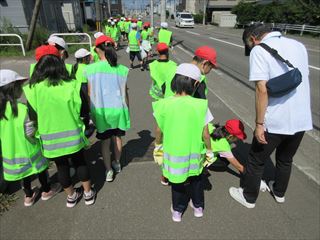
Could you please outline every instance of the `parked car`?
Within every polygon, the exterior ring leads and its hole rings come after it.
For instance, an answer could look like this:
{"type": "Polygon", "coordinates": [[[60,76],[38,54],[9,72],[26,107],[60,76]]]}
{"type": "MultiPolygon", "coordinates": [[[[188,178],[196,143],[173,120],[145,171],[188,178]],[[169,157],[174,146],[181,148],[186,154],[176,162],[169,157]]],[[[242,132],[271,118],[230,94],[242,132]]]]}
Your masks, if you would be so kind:
{"type": "Polygon", "coordinates": [[[178,12],[176,15],[175,21],[175,25],[179,27],[194,27],[194,19],[192,15],[188,12],[178,12]]]}

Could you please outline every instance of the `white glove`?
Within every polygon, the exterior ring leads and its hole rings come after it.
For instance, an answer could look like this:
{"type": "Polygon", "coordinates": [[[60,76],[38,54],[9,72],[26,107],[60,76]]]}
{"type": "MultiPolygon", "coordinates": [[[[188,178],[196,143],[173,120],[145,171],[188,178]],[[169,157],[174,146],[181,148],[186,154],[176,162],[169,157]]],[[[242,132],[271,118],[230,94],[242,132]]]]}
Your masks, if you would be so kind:
{"type": "Polygon", "coordinates": [[[155,144],[155,147],[153,153],[154,160],[157,164],[158,162],[158,165],[162,165],[163,161],[163,145],[161,144],[155,144]]]}
{"type": "Polygon", "coordinates": [[[203,164],[204,167],[209,167],[214,161],[214,154],[211,150],[207,150],[204,163],[203,164]]]}

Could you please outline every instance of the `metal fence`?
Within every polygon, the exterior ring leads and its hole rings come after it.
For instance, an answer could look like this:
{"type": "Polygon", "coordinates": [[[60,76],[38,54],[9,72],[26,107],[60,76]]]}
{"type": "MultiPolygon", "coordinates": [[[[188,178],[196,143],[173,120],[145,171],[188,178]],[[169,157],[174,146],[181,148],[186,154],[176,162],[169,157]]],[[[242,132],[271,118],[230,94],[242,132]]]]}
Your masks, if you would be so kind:
{"type": "Polygon", "coordinates": [[[24,57],[25,55],[25,51],[22,39],[18,34],[0,34],[0,37],[17,37],[19,39],[20,43],[0,43],[0,46],[21,46],[21,50],[22,50],[24,57]]]}
{"type": "Polygon", "coordinates": [[[292,24],[274,23],[272,23],[273,28],[279,29],[285,33],[285,34],[289,31],[296,31],[300,32],[301,37],[302,36],[304,32],[309,32],[313,33],[320,34],[320,26],[312,26],[304,24],[305,25],[292,24]]]}
{"type": "Polygon", "coordinates": [[[92,41],[90,35],[86,33],[54,33],[50,35],[53,36],[84,36],[88,38],[88,42],[82,41],[81,39],[81,42],[67,42],[68,45],[76,45],[85,44],[89,44],[89,48],[91,48],[92,44],[92,41]]]}

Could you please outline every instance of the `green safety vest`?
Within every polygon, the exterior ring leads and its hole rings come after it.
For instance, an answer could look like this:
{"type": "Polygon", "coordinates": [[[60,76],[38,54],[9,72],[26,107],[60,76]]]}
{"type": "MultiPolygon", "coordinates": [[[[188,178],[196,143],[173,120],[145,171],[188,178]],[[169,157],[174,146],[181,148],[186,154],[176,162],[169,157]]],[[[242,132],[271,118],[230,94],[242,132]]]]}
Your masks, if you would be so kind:
{"type": "Polygon", "coordinates": [[[156,60],[149,64],[150,71],[150,75],[153,82],[149,92],[150,96],[155,100],[158,100],[164,97],[169,97],[174,95],[174,94],[171,89],[171,82],[174,76],[176,71],[177,65],[176,63],[170,60],[167,62],[160,62],[156,60]],[[162,89],[162,85],[165,84],[165,94],[163,97],[162,89]]]}
{"type": "MultiPolygon", "coordinates": [[[[30,79],[34,71],[35,67],[37,63],[32,63],[31,65],[30,63],[29,74],[30,79]]],[[[73,66],[71,65],[73,64],[69,64],[65,63],[66,68],[69,74],[70,75],[71,75],[73,66]]]]}
{"type": "Polygon", "coordinates": [[[42,144],[43,155],[48,158],[54,158],[71,154],[77,152],[88,145],[88,141],[84,134],[84,125],[80,117],[81,104],[80,91],[81,86],[75,79],[68,82],[62,81],[58,86],[49,86],[47,79],[31,87],[28,85],[24,87],[24,92],[29,103],[37,114],[38,133],[36,135],[40,140],[42,144]]]}
{"type": "Polygon", "coordinates": [[[149,29],[148,27],[149,38],[150,44],[154,44],[155,43],[154,39],[153,32],[150,27],[149,29]]]}
{"type": "Polygon", "coordinates": [[[121,32],[124,32],[125,28],[125,23],[123,20],[119,22],[118,25],[121,32]]]}
{"type": "Polygon", "coordinates": [[[105,28],[105,35],[110,37],[111,36],[111,32],[110,31],[111,27],[108,25],[106,25],[105,28]]]}
{"type": "Polygon", "coordinates": [[[153,105],[154,115],[158,125],[163,134],[163,149],[164,155],[162,167],[163,176],[169,179],[170,182],[175,183],[182,183],[186,181],[188,177],[201,175],[203,167],[203,160],[205,152],[205,149],[202,137],[206,113],[208,106],[207,100],[200,99],[196,99],[190,96],[183,96],[179,97],[173,97],[167,98],[154,102],[153,105]]]}
{"type": "Polygon", "coordinates": [[[112,39],[116,42],[119,40],[119,31],[117,27],[110,27],[110,28],[109,32],[110,30],[110,35],[112,39]]]}
{"type": "Polygon", "coordinates": [[[149,38],[149,32],[147,30],[143,30],[141,33],[141,39],[143,40],[147,40],[148,42],[149,38]]]}
{"type": "Polygon", "coordinates": [[[87,83],[87,80],[84,74],[84,71],[87,66],[88,66],[87,64],[79,63],[78,66],[77,71],[75,75],[76,80],[80,83],[87,83]]]}
{"type": "MultiPolygon", "coordinates": [[[[226,138],[222,138],[215,140],[214,141],[211,137],[211,147],[214,154],[214,161],[216,161],[218,156],[220,152],[232,152],[230,144],[227,140],[226,138]]],[[[214,124],[209,123],[208,126],[209,133],[210,135],[214,132],[215,128],[213,125],[214,124]]]]}
{"type": "Polygon", "coordinates": [[[202,74],[201,77],[200,82],[204,82],[205,84],[205,94],[207,98],[208,93],[207,80],[206,76],[202,74]]]}
{"type": "Polygon", "coordinates": [[[3,169],[4,179],[8,181],[14,181],[19,180],[32,175],[40,173],[48,168],[48,163],[47,159],[43,157],[39,141],[36,140],[34,144],[28,141],[25,136],[24,126],[24,122],[27,116],[27,106],[21,103],[17,103],[18,111],[18,116],[14,118],[12,111],[11,104],[7,102],[5,113],[7,120],[5,119],[0,120],[0,137],[3,169]]]}
{"type": "Polygon", "coordinates": [[[90,48],[91,55],[93,56],[93,61],[96,62],[100,61],[100,59],[96,51],[95,52],[95,47],[96,46],[90,48]]]}
{"type": "Polygon", "coordinates": [[[125,32],[128,33],[129,33],[130,29],[131,22],[129,20],[128,22],[125,22],[124,26],[125,28],[125,32]]]}
{"type": "Polygon", "coordinates": [[[159,33],[158,34],[158,40],[159,44],[161,42],[165,43],[169,46],[171,46],[171,40],[172,32],[168,30],[164,29],[160,29],[159,33]]]}
{"type": "Polygon", "coordinates": [[[142,28],[142,23],[143,25],[142,21],[138,21],[137,24],[138,30],[141,30],[142,28]]]}
{"type": "Polygon", "coordinates": [[[101,133],[109,129],[114,129],[118,128],[125,131],[130,128],[130,121],[129,110],[126,101],[126,87],[128,72],[128,68],[122,65],[119,65],[113,68],[107,61],[102,61],[89,65],[85,70],[85,74],[88,80],[89,91],[91,105],[90,109],[93,122],[94,122],[98,132],[101,133]]]}
{"type": "Polygon", "coordinates": [[[136,37],[137,33],[137,31],[136,30],[132,30],[132,32],[131,30],[128,36],[129,42],[130,51],[135,52],[140,51],[140,48],[139,43],[136,37]]]}

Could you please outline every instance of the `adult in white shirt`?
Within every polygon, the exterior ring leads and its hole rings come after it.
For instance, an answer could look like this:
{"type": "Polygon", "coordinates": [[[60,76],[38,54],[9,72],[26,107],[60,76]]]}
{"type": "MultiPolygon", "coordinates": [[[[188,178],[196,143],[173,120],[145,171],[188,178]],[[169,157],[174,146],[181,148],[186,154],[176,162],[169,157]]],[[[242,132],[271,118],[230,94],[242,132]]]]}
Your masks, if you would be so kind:
{"type": "Polygon", "coordinates": [[[243,41],[245,45],[247,56],[250,54],[250,73],[249,80],[255,82],[256,88],[256,98],[255,102],[256,118],[256,125],[253,139],[241,188],[230,187],[229,191],[230,195],[237,201],[248,208],[253,208],[259,193],[260,182],[264,169],[265,162],[270,156],[275,149],[276,151],[276,165],[275,180],[269,182],[270,190],[278,203],[283,203],[285,200],[285,195],[290,177],[293,158],[299,146],[305,131],[312,129],[312,124],[310,100],[308,58],[307,51],[303,44],[295,40],[283,37],[279,31],[272,32],[270,28],[263,24],[259,23],[250,26],[246,28],[243,34],[243,41]],[[266,84],[269,80],[291,70],[286,64],[276,59],[267,51],[259,45],[260,43],[264,43],[270,47],[277,50],[280,56],[291,63],[294,67],[298,68],[302,75],[302,82],[297,88],[286,95],[281,97],[274,97],[268,96],[266,84]]]}

